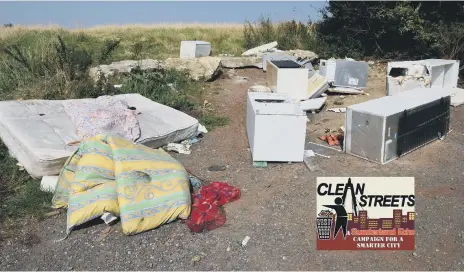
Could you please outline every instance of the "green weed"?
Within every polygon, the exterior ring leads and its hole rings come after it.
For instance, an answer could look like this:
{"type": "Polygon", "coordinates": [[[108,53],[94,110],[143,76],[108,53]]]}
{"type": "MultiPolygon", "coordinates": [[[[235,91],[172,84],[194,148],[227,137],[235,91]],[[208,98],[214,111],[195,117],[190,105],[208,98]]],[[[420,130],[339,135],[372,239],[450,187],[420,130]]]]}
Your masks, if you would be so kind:
{"type": "Polygon", "coordinates": [[[9,155],[7,147],[0,141],[0,222],[6,218],[15,218],[30,215],[40,218],[50,209],[52,194],[40,190],[40,181],[32,179],[28,173],[24,170],[21,171],[16,164],[17,162],[14,158],[9,155]]]}
{"type": "Polygon", "coordinates": [[[208,115],[204,115],[199,118],[199,122],[203,125],[210,131],[216,128],[222,127],[228,125],[229,123],[229,118],[224,116],[208,115]]]}

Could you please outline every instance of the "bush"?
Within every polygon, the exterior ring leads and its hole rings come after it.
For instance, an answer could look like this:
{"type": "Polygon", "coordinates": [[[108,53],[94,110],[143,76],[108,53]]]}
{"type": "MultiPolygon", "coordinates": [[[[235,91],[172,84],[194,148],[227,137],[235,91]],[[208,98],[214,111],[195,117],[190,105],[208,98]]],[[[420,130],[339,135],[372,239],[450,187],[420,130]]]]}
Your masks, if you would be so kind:
{"type": "Polygon", "coordinates": [[[354,58],[373,57],[389,59],[398,59],[443,58],[463,60],[463,13],[464,9],[463,2],[411,2],[407,1],[391,2],[366,2],[358,1],[348,2],[330,1],[327,7],[322,10],[322,19],[317,26],[317,38],[322,44],[325,49],[324,55],[328,57],[350,57],[354,58]]]}

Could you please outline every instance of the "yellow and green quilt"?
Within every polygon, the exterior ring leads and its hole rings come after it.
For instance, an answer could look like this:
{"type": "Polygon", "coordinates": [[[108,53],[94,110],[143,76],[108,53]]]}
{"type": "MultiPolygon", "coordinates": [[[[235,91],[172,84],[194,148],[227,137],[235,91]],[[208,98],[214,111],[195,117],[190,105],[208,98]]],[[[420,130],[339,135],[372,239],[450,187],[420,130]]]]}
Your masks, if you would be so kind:
{"type": "Polygon", "coordinates": [[[162,149],[155,150],[116,136],[102,134],[82,141],[78,149],[66,162],[60,174],[52,203],[52,208],[67,208],[67,230],[68,234],[74,227],[101,216],[106,212],[120,217],[124,235],[131,235],[155,228],[178,218],[187,219],[191,210],[191,199],[188,175],[183,166],[162,149]]]}

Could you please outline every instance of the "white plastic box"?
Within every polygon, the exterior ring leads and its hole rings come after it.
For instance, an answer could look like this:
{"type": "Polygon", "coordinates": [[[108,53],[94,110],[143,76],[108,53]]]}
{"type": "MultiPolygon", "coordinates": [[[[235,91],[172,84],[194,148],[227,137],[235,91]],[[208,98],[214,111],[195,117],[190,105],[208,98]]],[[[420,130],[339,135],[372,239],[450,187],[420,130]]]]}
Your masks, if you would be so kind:
{"type": "Polygon", "coordinates": [[[201,41],[181,41],[180,52],[180,58],[183,59],[202,57],[209,56],[211,52],[211,45],[209,42],[201,41]]]}
{"type": "Polygon", "coordinates": [[[440,88],[422,88],[404,92],[394,96],[387,96],[365,102],[347,107],[345,124],[344,147],[345,152],[383,165],[393,160],[446,135],[449,131],[450,109],[450,91],[440,88]]]}
{"type": "Polygon", "coordinates": [[[308,69],[303,67],[299,64],[291,60],[272,60],[267,62],[267,84],[273,92],[278,93],[287,94],[291,99],[296,100],[304,100],[309,99],[308,90],[308,69]]]}
{"type": "Polygon", "coordinates": [[[443,88],[457,87],[459,76],[459,66],[460,62],[457,60],[431,59],[427,59],[425,60],[393,62],[389,62],[387,68],[387,80],[386,95],[395,95],[402,92],[418,88],[442,87],[443,88]]]}
{"type": "Polygon", "coordinates": [[[303,162],[305,144],[307,116],[300,108],[298,104],[289,102],[290,98],[286,94],[249,92],[247,106],[247,133],[253,161],[282,162],[303,162]]]}

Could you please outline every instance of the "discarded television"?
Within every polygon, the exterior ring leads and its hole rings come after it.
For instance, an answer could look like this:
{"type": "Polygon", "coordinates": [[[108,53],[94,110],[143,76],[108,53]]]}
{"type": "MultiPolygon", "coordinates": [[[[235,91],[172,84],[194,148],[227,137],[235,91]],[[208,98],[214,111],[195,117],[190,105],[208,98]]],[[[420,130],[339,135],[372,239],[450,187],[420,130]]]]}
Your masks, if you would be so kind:
{"type": "Polygon", "coordinates": [[[459,66],[460,62],[457,60],[431,59],[425,59],[427,60],[392,62],[389,62],[387,68],[386,91],[386,95],[395,95],[399,93],[417,88],[441,87],[446,88],[453,87],[457,87],[459,76],[459,66]]]}
{"type": "Polygon", "coordinates": [[[287,94],[291,99],[298,100],[304,100],[309,98],[307,93],[308,89],[308,78],[309,70],[303,67],[295,61],[289,60],[272,60],[267,62],[267,84],[273,92],[278,93],[287,94]]]}
{"type": "Polygon", "coordinates": [[[280,162],[302,162],[303,158],[305,143],[307,117],[298,104],[289,102],[290,98],[287,94],[249,92],[247,104],[247,124],[246,124],[248,139],[253,161],[280,162]]]}
{"type": "Polygon", "coordinates": [[[442,138],[449,132],[450,110],[450,92],[424,88],[407,91],[394,96],[388,96],[358,104],[347,107],[346,113],[344,143],[344,151],[349,154],[381,164],[384,164],[409,153],[435,140],[442,138]]]}
{"type": "Polygon", "coordinates": [[[209,42],[201,41],[181,41],[180,52],[180,58],[183,59],[202,57],[209,56],[211,52],[211,45],[209,42]]]}
{"type": "Polygon", "coordinates": [[[331,59],[327,60],[320,60],[319,73],[323,76],[325,76],[330,85],[334,86],[361,89],[366,87],[368,75],[368,63],[360,61],[347,60],[343,59],[331,59]]]}

